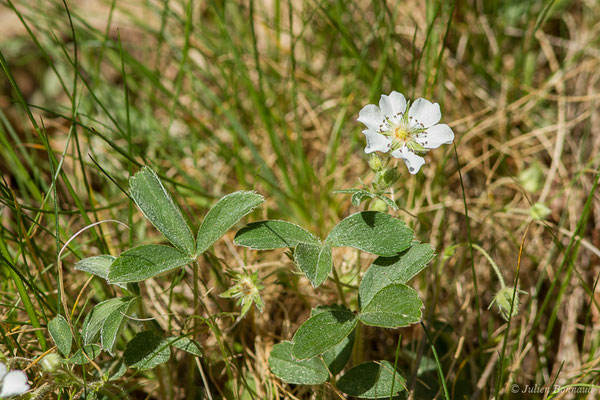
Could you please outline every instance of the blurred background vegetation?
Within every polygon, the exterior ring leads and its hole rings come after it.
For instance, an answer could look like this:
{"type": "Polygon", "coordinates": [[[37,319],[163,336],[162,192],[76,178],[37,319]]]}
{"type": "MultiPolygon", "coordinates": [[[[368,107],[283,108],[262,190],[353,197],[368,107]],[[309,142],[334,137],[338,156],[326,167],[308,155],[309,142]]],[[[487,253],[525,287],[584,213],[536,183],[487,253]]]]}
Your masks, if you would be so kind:
{"type": "MultiPolygon", "coordinates": [[[[415,229],[417,239],[434,244],[438,255],[413,284],[425,300],[425,320],[440,357],[451,399],[541,398],[545,395],[510,394],[510,385],[598,384],[600,329],[600,200],[597,189],[600,155],[600,5],[596,0],[516,1],[257,0],[239,1],[148,0],[110,1],[0,0],[0,166],[2,174],[0,185],[0,350],[5,357],[22,357],[24,369],[51,346],[45,323],[56,315],[60,284],[79,324],[93,305],[114,295],[104,283],[72,269],[77,259],[98,254],[117,254],[130,246],[161,240],[126,195],[127,179],[144,164],[156,170],[181,205],[193,228],[216,198],[238,189],[255,189],[268,200],[250,219],[279,218],[294,222],[322,235],[355,209],[345,197],[330,192],[371,182],[357,111],[395,89],[410,98],[424,97],[440,103],[444,122],[456,133],[456,143],[429,154],[421,173],[412,177],[405,169],[396,198],[400,211],[389,210],[415,229]],[[480,245],[500,267],[506,280],[525,291],[519,315],[507,325],[495,310],[487,308],[500,287],[486,258],[468,243],[480,245]],[[62,254],[65,277],[57,277],[57,251],[81,228],[107,218],[122,221],[133,229],[107,224],[95,226],[73,240],[62,254]],[[21,289],[11,270],[20,274],[21,289]]],[[[266,359],[273,344],[290,338],[315,303],[337,301],[332,283],[316,290],[297,274],[285,252],[257,253],[232,246],[233,232],[201,259],[206,309],[193,310],[191,273],[151,280],[141,288],[148,304],[147,315],[171,333],[191,327],[194,313],[203,319],[197,336],[204,347],[203,363],[214,399],[341,398],[333,389],[287,386],[269,373],[266,359]],[[235,303],[217,296],[231,285],[226,271],[258,271],[263,284],[264,313],[252,313],[234,325],[235,303]]],[[[400,362],[414,399],[441,398],[440,385],[424,331],[418,326],[401,330],[367,330],[358,359],[394,359],[397,341],[401,342],[400,362]]],[[[117,383],[132,399],[203,398],[207,395],[189,355],[175,353],[168,364],[146,373],[129,372],[117,383]]],[[[348,249],[338,249],[333,255],[350,297],[372,258],[348,249]]],[[[36,388],[50,378],[33,365],[28,375],[36,388]]],[[[67,388],[48,397],[89,394],[67,388]]],[[[130,338],[145,322],[140,322],[126,333],[130,338]]],[[[98,363],[109,365],[112,358],[102,355],[98,363]]],[[[80,371],[91,379],[95,370],[80,371]]]]}

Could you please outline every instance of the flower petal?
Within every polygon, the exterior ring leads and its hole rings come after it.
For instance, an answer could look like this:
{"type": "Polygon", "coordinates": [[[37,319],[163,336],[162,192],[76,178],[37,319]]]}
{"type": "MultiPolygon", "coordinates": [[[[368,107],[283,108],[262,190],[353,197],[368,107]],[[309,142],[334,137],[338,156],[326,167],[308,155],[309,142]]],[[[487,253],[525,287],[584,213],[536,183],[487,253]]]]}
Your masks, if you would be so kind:
{"type": "Polygon", "coordinates": [[[30,389],[28,382],[27,384],[28,379],[27,375],[23,372],[18,370],[7,372],[2,383],[2,387],[0,391],[0,398],[18,395],[24,393],[30,389]]]}
{"type": "Polygon", "coordinates": [[[409,119],[411,126],[421,128],[428,128],[438,123],[441,118],[441,113],[439,103],[434,103],[422,98],[418,98],[411,106],[408,112],[409,119]]]}
{"type": "Polygon", "coordinates": [[[377,132],[381,131],[382,126],[385,122],[385,116],[377,106],[373,104],[369,104],[362,108],[357,119],[357,120],[367,126],[371,130],[377,132]]]}
{"type": "Polygon", "coordinates": [[[416,136],[415,140],[426,149],[433,149],[437,148],[443,144],[451,144],[454,139],[454,134],[452,130],[448,125],[444,124],[438,124],[429,128],[424,132],[416,136]]]}
{"type": "Polygon", "coordinates": [[[387,137],[379,133],[375,132],[371,130],[364,130],[361,132],[365,135],[367,144],[364,152],[368,154],[377,151],[383,152],[387,152],[391,147],[391,140],[387,137]]]}
{"type": "Polygon", "coordinates": [[[402,159],[405,163],[408,169],[411,174],[416,174],[420,169],[425,162],[424,158],[419,156],[405,146],[401,148],[396,150],[391,153],[393,157],[402,159]]]}
{"type": "Polygon", "coordinates": [[[379,102],[379,106],[381,111],[385,116],[386,117],[390,119],[393,118],[394,114],[392,109],[392,105],[390,100],[388,96],[383,94],[382,94],[379,102]]]}
{"type": "Polygon", "coordinates": [[[390,95],[382,95],[379,104],[381,110],[386,117],[390,119],[398,121],[399,119],[404,113],[406,109],[406,100],[404,96],[400,93],[396,91],[392,91],[390,95]]]}

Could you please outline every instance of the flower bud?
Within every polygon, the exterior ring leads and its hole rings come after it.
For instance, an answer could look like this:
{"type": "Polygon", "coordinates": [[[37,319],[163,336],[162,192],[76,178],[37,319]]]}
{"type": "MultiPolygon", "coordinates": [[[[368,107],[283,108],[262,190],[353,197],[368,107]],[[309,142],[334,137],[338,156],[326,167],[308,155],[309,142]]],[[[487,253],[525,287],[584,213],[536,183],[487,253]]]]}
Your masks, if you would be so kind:
{"type": "Polygon", "coordinates": [[[514,317],[518,314],[519,310],[519,294],[523,294],[527,293],[521,290],[509,287],[504,287],[496,294],[493,300],[490,304],[490,307],[495,303],[497,306],[502,317],[507,321],[512,317],[514,317]],[[512,304],[513,300],[513,294],[514,296],[514,304],[512,304]],[[511,311],[511,303],[512,305],[512,314],[511,311]]]}
{"type": "Polygon", "coordinates": [[[543,172],[538,162],[534,162],[531,166],[519,173],[518,177],[518,181],[525,191],[532,193],[536,192],[542,187],[543,181],[543,172]]]}
{"type": "Polygon", "coordinates": [[[388,208],[387,204],[382,200],[377,198],[376,197],[371,204],[370,209],[372,211],[387,212],[388,208]]]}
{"type": "Polygon", "coordinates": [[[240,317],[240,319],[244,317],[254,303],[260,312],[262,312],[264,304],[260,296],[260,292],[264,287],[261,283],[257,271],[251,274],[234,272],[230,274],[233,281],[234,285],[218,296],[222,298],[233,298],[238,299],[238,304],[242,307],[240,317]]]}
{"type": "Polygon", "coordinates": [[[529,211],[531,217],[535,220],[542,220],[546,217],[551,213],[551,211],[547,206],[542,203],[537,202],[539,203],[536,203],[532,206],[531,207],[529,211]]]}
{"type": "Polygon", "coordinates": [[[454,256],[455,253],[457,248],[460,245],[452,245],[447,247],[446,247],[443,252],[443,259],[446,260],[454,256]]]}
{"type": "Polygon", "coordinates": [[[381,159],[374,153],[372,153],[370,157],[368,162],[369,166],[374,172],[378,172],[382,167],[383,165],[381,159]]]}
{"type": "Polygon", "coordinates": [[[54,372],[61,364],[61,358],[55,353],[50,353],[43,358],[40,363],[42,368],[45,372],[54,372]]]}
{"type": "Polygon", "coordinates": [[[395,167],[390,168],[386,168],[381,170],[377,172],[373,184],[374,189],[378,191],[382,191],[389,188],[399,179],[399,175],[395,167]]]}

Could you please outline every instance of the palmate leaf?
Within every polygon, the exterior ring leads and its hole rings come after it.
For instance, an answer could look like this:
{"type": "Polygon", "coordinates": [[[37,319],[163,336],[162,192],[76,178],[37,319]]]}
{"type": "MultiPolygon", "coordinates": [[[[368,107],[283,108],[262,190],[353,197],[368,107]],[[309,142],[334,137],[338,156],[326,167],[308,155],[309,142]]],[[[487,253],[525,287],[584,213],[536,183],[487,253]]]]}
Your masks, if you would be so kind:
{"type": "Polygon", "coordinates": [[[232,226],[264,201],[263,197],[255,192],[243,191],[238,191],[225,196],[218,201],[210,210],[204,219],[199,229],[197,237],[197,242],[196,255],[203,253],[228,231],[232,226]]]}
{"type": "Polygon", "coordinates": [[[292,340],[294,344],[292,351],[293,356],[298,359],[309,359],[313,357],[324,353],[344,340],[354,329],[357,323],[356,317],[352,312],[345,310],[328,310],[319,313],[305,321],[297,330],[292,340]]]}
{"type": "Polygon", "coordinates": [[[307,360],[298,360],[292,354],[293,343],[287,341],[274,345],[269,357],[269,365],[271,370],[274,374],[285,382],[294,384],[317,385],[326,382],[329,377],[329,373],[323,361],[317,357],[307,360]]]}
{"type": "Polygon", "coordinates": [[[179,207],[173,200],[153,170],[148,167],[144,167],[129,180],[130,192],[131,196],[142,212],[151,223],[176,247],[183,252],[191,256],[196,252],[196,245],[192,232],[187,224],[179,207]]]}
{"type": "Polygon", "coordinates": [[[368,304],[376,293],[386,286],[393,283],[405,283],[426,267],[433,257],[434,251],[432,245],[416,243],[400,255],[393,257],[379,257],[373,262],[361,280],[359,290],[359,304],[361,308],[368,304]]]}
{"type": "Polygon", "coordinates": [[[404,379],[401,375],[399,371],[395,370],[393,365],[387,361],[368,361],[354,367],[349,370],[337,381],[337,388],[346,394],[360,398],[372,399],[389,398],[398,394],[406,388],[404,379]]]}
{"type": "Polygon", "coordinates": [[[391,217],[389,214],[373,211],[366,211],[351,215],[343,220],[333,228],[325,242],[333,247],[351,247],[374,254],[388,257],[395,256],[409,247],[414,235],[413,231],[402,221],[391,217]]]}

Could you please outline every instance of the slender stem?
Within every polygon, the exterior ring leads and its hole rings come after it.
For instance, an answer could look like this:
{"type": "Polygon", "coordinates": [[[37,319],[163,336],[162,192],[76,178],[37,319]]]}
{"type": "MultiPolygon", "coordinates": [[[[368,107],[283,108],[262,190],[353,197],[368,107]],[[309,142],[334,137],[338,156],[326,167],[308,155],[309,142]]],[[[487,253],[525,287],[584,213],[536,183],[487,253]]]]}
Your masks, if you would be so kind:
{"type": "MultiPolygon", "coordinates": [[[[199,300],[200,296],[199,289],[199,265],[196,258],[193,263],[193,315],[197,314],[199,307],[199,300]]],[[[192,338],[196,341],[196,336],[199,331],[199,324],[200,326],[199,318],[193,318],[193,325],[192,330],[193,328],[192,338]]],[[[211,391],[208,386],[206,386],[207,392],[211,391]]]]}
{"type": "Polygon", "coordinates": [[[363,360],[364,345],[363,336],[363,330],[364,328],[362,324],[358,323],[355,329],[355,339],[352,357],[353,364],[356,365],[360,364],[363,360]]]}
{"type": "Polygon", "coordinates": [[[440,382],[442,386],[445,397],[448,400],[450,399],[446,385],[445,379],[437,353],[428,330],[426,326],[422,320],[420,323],[424,330],[431,347],[438,373],[440,382]]]}
{"type": "Polygon", "coordinates": [[[398,336],[396,352],[395,356],[394,369],[393,373],[391,389],[390,394],[390,400],[392,400],[394,393],[394,386],[396,378],[397,367],[400,349],[402,339],[402,335],[401,334],[398,336]]]}
{"type": "Polygon", "coordinates": [[[208,381],[202,367],[199,357],[195,356],[194,359],[201,376],[201,378],[206,389],[206,394],[209,400],[213,400],[208,381]]]}
{"type": "Polygon", "coordinates": [[[483,343],[483,337],[482,333],[483,331],[481,317],[480,304],[478,294],[478,287],[477,278],[474,261],[473,244],[470,226],[470,220],[469,216],[465,189],[457,151],[456,144],[453,143],[453,145],[457,166],[462,193],[465,215],[467,236],[470,252],[470,262],[475,296],[474,297],[476,312],[476,316],[477,328],[479,343],[483,343]]]}
{"type": "MultiPolygon", "coordinates": [[[[194,314],[196,313],[199,307],[199,300],[200,296],[199,291],[199,264],[196,258],[193,264],[193,280],[194,314]]],[[[194,360],[202,379],[204,385],[206,389],[206,394],[209,400],[212,400],[212,396],[209,384],[203,369],[199,358],[194,356],[194,360]]],[[[192,338],[196,339],[196,335],[199,330],[200,321],[199,318],[194,318],[193,327],[193,331],[192,338]]]]}
{"type": "Polygon", "coordinates": [[[514,309],[518,284],[519,275],[521,264],[522,255],[525,243],[526,238],[529,230],[531,226],[532,221],[530,221],[527,226],[523,236],[519,250],[517,262],[517,268],[515,276],[513,293],[511,301],[511,305],[506,326],[505,333],[503,340],[502,349],[500,354],[499,367],[499,375],[496,386],[495,396],[496,400],[499,396],[500,389],[502,385],[503,373],[504,372],[503,367],[506,349],[510,333],[510,327],[514,309]]]}
{"type": "Polygon", "coordinates": [[[498,266],[491,257],[483,248],[478,245],[473,243],[472,247],[482,253],[487,260],[489,261],[493,268],[500,282],[502,288],[505,288],[506,286],[505,282],[498,266]]]}
{"type": "Polygon", "coordinates": [[[335,266],[334,265],[332,269],[334,277],[334,278],[340,299],[344,307],[348,308],[348,306],[339,277],[337,270],[335,266]]]}

